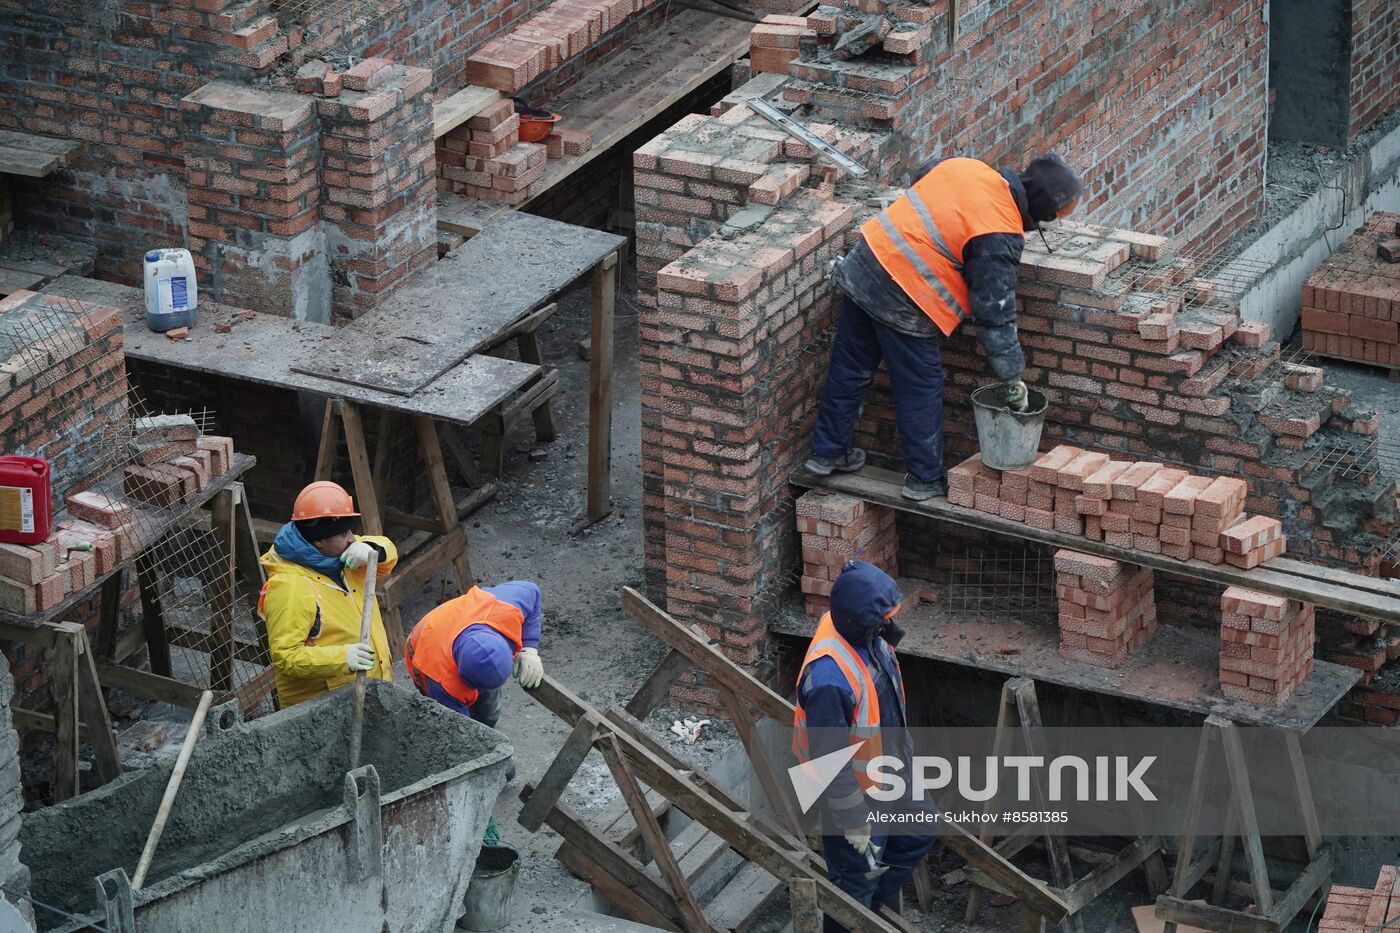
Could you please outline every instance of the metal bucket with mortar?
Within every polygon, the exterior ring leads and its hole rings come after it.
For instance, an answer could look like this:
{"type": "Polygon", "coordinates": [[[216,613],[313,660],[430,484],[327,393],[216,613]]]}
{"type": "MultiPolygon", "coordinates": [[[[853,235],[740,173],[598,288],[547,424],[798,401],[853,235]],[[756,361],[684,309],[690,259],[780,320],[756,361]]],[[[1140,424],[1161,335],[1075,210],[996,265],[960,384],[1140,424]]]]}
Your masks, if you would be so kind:
{"type": "Polygon", "coordinates": [[[1022,412],[1013,411],[1006,405],[1006,391],[1003,385],[995,384],[979,388],[971,394],[982,462],[991,468],[1004,471],[1024,469],[1032,464],[1037,457],[1039,444],[1048,406],[1048,399],[1044,394],[1032,389],[1027,391],[1029,395],[1027,411],[1022,412]]]}
{"type": "Polygon", "coordinates": [[[464,900],[465,911],[457,922],[459,930],[487,933],[501,929],[509,924],[511,915],[511,902],[519,874],[519,853],[514,848],[499,845],[481,847],[464,900]]]}

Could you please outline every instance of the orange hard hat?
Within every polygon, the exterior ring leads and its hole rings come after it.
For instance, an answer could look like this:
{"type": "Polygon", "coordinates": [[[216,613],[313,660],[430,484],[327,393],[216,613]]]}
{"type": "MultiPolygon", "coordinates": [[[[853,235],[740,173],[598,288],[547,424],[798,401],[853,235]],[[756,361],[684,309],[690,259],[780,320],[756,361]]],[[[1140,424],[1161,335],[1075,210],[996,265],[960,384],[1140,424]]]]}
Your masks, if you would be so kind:
{"type": "Polygon", "coordinates": [[[355,517],[361,514],[354,510],[353,498],[342,486],[330,481],[316,481],[304,488],[296,498],[291,519],[295,521],[299,521],[330,517],[355,517]]]}

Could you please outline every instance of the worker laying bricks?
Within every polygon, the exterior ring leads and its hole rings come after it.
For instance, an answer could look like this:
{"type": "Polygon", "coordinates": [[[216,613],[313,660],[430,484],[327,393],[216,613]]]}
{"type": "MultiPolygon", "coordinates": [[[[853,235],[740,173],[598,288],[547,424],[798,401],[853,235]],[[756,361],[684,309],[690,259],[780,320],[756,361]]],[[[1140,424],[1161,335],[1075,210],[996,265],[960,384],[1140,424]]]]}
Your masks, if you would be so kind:
{"type": "Polygon", "coordinates": [[[995,377],[1006,385],[1010,405],[1023,410],[1029,395],[1021,377],[1025,364],[1017,335],[1015,291],[1025,232],[1073,212],[1083,191],[1078,177],[1057,155],[1034,158],[1024,172],[998,171],[973,158],[949,158],[934,163],[906,194],[862,226],[856,247],[835,265],[832,281],[846,295],[835,338],[825,392],[806,469],[816,476],[861,469],[866,453],[849,445],[862,402],[882,357],[889,373],[897,422],[907,473],[901,494],[916,501],[947,495],[942,436],[944,378],[939,337],[951,335],[961,322],[971,317],[995,377]]]}
{"type": "MultiPolygon", "coordinates": [[[[822,617],[799,672],[793,743],[797,760],[805,762],[842,750],[859,738],[863,742],[847,766],[830,784],[825,794],[831,823],[844,831],[821,836],[829,879],[854,898],[878,911],[881,906],[894,906],[903,886],[935,841],[933,835],[872,834],[864,792],[872,785],[866,765],[883,754],[909,760],[904,730],[907,725],[904,686],[894,648],[905,633],[892,621],[902,602],[895,580],[869,562],[849,561],[830,589],[830,611],[822,617]],[[876,851],[885,871],[872,879],[876,851]]],[[[823,930],[840,931],[847,929],[827,917],[823,930]]]]}
{"type": "Polygon", "coordinates": [[[292,519],[279,530],[272,547],[260,560],[269,575],[258,606],[266,623],[279,700],[285,708],[351,682],[360,670],[375,678],[391,680],[391,659],[386,635],[377,604],[372,606],[372,629],[369,643],[359,641],[366,565],[372,552],[378,552],[377,578],[387,577],[397,561],[397,551],[388,537],[355,537],[352,528],[356,513],[351,496],[336,483],[321,481],[307,486],[295,500],[292,519]]]}
{"type": "MultiPolygon", "coordinates": [[[[531,690],[539,685],[545,672],[538,651],[541,634],[541,592],[536,584],[526,581],[508,581],[492,587],[475,587],[429,612],[416,624],[407,641],[405,652],[408,671],[421,694],[493,728],[498,723],[501,688],[513,671],[521,686],[531,690]]],[[[515,766],[513,760],[507,768],[507,780],[514,778],[515,766]]]]}

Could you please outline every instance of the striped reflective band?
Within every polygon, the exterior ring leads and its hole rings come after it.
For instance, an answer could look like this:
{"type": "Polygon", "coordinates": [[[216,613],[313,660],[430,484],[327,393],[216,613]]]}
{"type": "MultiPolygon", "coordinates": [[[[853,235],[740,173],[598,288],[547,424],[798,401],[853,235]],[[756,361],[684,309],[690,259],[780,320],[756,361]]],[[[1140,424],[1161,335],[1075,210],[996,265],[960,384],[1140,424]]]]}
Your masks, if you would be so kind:
{"type": "MultiPolygon", "coordinates": [[[[877,216],[877,221],[902,255],[956,315],[960,322],[968,316],[967,309],[948,289],[942,281],[910,245],[896,228],[886,212],[882,211],[877,216]]],[[[916,213],[921,213],[921,218],[937,251],[951,262],[961,272],[961,264],[952,258],[947,246],[938,232],[921,201],[915,196],[909,199],[915,206],[916,213]]]]}
{"type": "Polygon", "coordinates": [[[820,647],[828,650],[844,669],[854,675],[856,682],[853,686],[856,692],[855,701],[857,716],[856,727],[870,727],[874,725],[871,702],[875,704],[876,715],[878,715],[878,698],[864,696],[866,680],[858,675],[865,670],[865,665],[843,640],[832,638],[820,647]]]}

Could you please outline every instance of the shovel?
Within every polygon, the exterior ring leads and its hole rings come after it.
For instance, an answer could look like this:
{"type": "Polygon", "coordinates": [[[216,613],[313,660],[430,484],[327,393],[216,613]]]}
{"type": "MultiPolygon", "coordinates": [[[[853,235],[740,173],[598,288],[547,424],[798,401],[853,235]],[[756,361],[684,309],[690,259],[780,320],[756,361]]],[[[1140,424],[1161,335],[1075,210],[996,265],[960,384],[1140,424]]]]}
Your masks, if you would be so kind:
{"type": "MultiPolygon", "coordinates": [[[[366,671],[357,671],[354,692],[354,718],[350,746],[350,761],[349,770],[355,770],[360,763],[364,717],[364,708],[366,689],[366,671]]],[[[378,552],[371,548],[371,552],[364,569],[365,573],[360,633],[360,643],[366,643],[370,640],[378,557],[378,552]]]]}
{"type": "Polygon", "coordinates": [[[184,776],[193,750],[202,730],[203,722],[213,699],[213,692],[204,690],[193,716],[158,810],[157,816],[150,830],[131,883],[133,893],[142,887],[184,776]]]}

